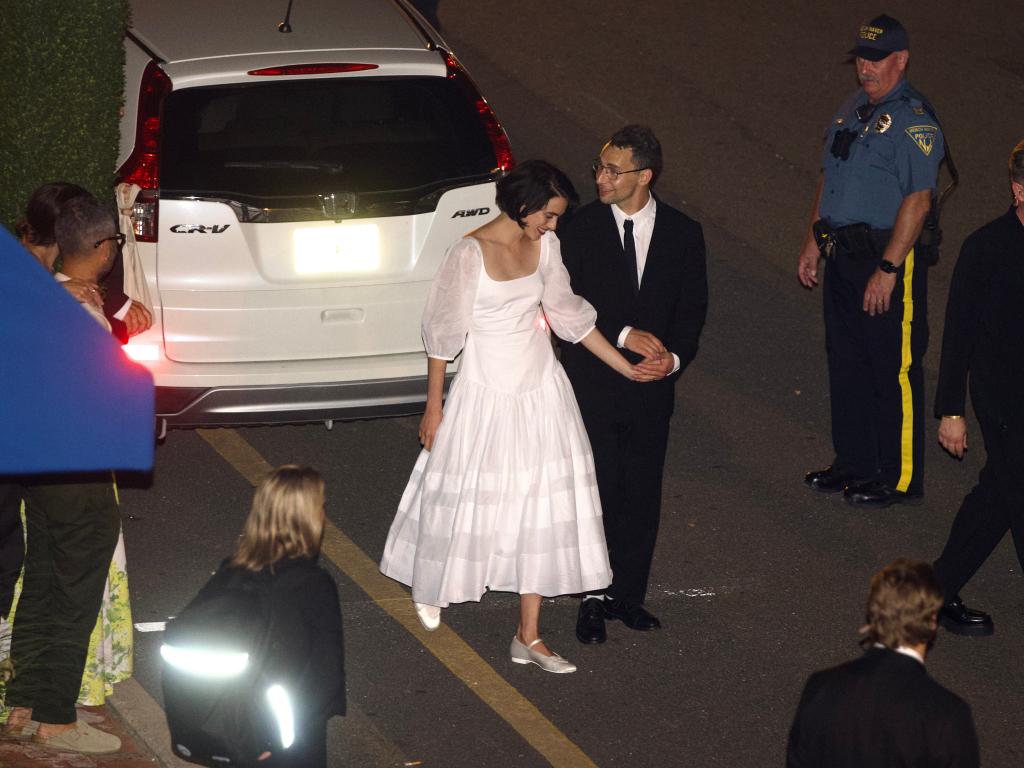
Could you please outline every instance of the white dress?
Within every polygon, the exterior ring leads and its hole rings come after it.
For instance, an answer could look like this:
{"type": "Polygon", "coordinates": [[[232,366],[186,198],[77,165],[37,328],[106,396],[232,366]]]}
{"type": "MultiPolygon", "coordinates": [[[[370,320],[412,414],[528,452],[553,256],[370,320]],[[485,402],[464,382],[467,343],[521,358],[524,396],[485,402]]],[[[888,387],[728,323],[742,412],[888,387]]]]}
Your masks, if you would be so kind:
{"type": "Polygon", "coordinates": [[[555,234],[543,235],[538,270],[527,277],[497,282],[486,274],[478,241],[466,237],[452,246],[431,287],[423,321],[423,337],[428,356],[450,360],[463,350],[460,370],[452,384],[432,450],[419,455],[388,536],[380,568],[385,575],[411,586],[414,601],[445,607],[451,603],[480,599],[487,589],[550,596],[599,590],[612,582],[592,452],[570,382],[553,353],[545,325],[545,317],[557,335],[575,344],[594,328],[597,314],[589,303],[572,293],[555,234]]]}

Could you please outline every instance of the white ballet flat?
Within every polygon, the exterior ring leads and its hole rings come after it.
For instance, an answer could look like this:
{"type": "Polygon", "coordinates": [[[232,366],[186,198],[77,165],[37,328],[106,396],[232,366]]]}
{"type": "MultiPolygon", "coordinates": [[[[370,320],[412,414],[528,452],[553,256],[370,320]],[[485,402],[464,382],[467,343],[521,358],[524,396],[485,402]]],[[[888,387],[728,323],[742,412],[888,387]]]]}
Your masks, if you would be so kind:
{"type": "Polygon", "coordinates": [[[429,631],[434,631],[439,627],[440,623],[441,607],[417,602],[414,601],[414,605],[417,616],[423,628],[429,631]]]}
{"type": "Polygon", "coordinates": [[[520,641],[514,636],[510,646],[510,655],[512,663],[523,664],[533,663],[546,671],[558,674],[573,673],[578,669],[575,665],[557,654],[547,656],[533,650],[533,647],[544,641],[540,637],[527,645],[520,641]]]}

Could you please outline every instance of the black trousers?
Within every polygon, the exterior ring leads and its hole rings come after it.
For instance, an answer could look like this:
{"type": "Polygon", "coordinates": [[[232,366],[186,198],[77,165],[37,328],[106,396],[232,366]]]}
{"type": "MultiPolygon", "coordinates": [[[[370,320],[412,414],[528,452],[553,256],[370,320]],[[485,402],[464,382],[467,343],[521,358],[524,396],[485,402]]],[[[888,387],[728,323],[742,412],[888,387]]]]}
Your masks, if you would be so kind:
{"type": "Polygon", "coordinates": [[[64,724],[76,721],[75,703],[79,693],[91,633],[99,614],[106,577],[117,541],[120,518],[110,474],[25,484],[27,541],[23,588],[14,620],[11,657],[16,675],[7,688],[7,705],[33,708],[33,719],[43,723],[64,724]]]}
{"type": "Polygon", "coordinates": [[[22,496],[21,486],[17,482],[3,481],[0,485],[0,616],[7,618],[13,601],[14,589],[21,571],[24,559],[24,534],[21,521],[20,508],[22,496]]]}
{"type": "Polygon", "coordinates": [[[644,602],[660,519],[663,473],[669,428],[669,415],[661,408],[653,408],[639,399],[620,404],[613,410],[581,408],[593,452],[613,580],[606,593],[615,599],[637,604],[644,602]]]}
{"type": "Polygon", "coordinates": [[[877,268],[878,258],[839,253],[828,259],[824,280],[824,312],[831,406],[832,435],[836,468],[865,480],[880,479],[894,489],[912,494],[923,493],[925,408],[922,359],[927,348],[927,268],[916,263],[913,250],[900,269],[888,312],[872,317],[863,310],[863,296],[869,279],[877,268]]]}
{"type": "Polygon", "coordinates": [[[1020,427],[1012,428],[1007,425],[983,421],[982,428],[987,456],[986,463],[980,473],[978,483],[964,499],[954,521],[945,547],[934,566],[947,600],[953,599],[987,559],[1008,531],[1012,533],[1018,559],[1024,570],[1024,433],[1020,427]]]}

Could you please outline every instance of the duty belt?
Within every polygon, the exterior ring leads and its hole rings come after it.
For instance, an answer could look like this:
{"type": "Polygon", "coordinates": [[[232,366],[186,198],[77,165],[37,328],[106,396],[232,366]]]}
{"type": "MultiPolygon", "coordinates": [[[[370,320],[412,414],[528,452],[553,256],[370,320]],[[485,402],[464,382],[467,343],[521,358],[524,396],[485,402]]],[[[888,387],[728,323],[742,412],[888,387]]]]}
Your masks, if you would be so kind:
{"type": "Polygon", "coordinates": [[[817,245],[823,256],[827,258],[841,255],[856,259],[877,259],[881,257],[892,234],[892,229],[874,229],[864,223],[856,223],[836,228],[832,227],[824,218],[814,222],[813,229],[817,245]]]}

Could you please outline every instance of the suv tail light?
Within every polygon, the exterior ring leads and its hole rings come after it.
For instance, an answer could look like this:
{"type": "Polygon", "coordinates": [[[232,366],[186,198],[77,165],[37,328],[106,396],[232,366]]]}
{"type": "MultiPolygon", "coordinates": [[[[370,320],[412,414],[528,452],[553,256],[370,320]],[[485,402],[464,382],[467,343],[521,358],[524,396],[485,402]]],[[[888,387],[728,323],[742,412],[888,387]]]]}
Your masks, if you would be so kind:
{"type": "Polygon", "coordinates": [[[466,71],[450,52],[444,52],[447,69],[447,78],[460,84],[472,101],[488,135],[495,157],[496,170],[503,172],[511,170],[515,163],[509,140],[494,111],[480,93],[466,71]]]}
{"type": "Polygon", "coordinates": [[[159,161],[161,110],[163,99],[171,91],[171,81],[154,60],[146,66],[141,82],[138,109],[138,117],[133,152],[117,172],[118,181],[137,184],[142,189],[135,202],[132,214],[136,239],[143,242],[156,242],[158,237],[159,161]]]}

